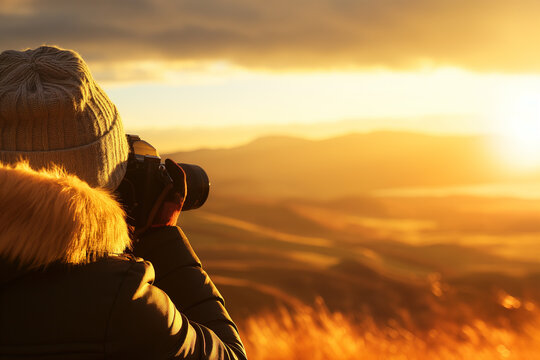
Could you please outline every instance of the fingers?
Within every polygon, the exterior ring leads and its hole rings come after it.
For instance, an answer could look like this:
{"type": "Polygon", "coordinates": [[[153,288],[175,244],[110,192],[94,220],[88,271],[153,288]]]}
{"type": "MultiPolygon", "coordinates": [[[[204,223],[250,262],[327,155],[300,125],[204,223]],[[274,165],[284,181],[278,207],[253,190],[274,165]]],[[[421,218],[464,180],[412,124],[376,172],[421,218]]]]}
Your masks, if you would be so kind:
{"type": "Polygon", "coordinates": [[[177,163],[170,159],[165,159],[165,166],[169,175],[173,181],[174,190],[180,194],[182,198],[185,198],[187,186],[186,185],[186,176],[184,171],[177,163]]]}

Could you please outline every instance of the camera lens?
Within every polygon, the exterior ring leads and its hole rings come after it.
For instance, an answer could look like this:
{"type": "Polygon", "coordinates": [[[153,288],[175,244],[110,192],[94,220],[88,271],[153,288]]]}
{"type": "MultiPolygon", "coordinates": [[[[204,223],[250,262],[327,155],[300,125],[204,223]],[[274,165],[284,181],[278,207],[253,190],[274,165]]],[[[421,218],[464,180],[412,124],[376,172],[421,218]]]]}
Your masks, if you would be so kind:
{"type": "Polygon", "coordinates": [[[184,170],[186,177],[187,195],[182,209],[183,211],[200,208],[208,198],[210,186],[209,178],[204,170],[200,166],[192,164],[178,163],[179,166],[184,170]]]}

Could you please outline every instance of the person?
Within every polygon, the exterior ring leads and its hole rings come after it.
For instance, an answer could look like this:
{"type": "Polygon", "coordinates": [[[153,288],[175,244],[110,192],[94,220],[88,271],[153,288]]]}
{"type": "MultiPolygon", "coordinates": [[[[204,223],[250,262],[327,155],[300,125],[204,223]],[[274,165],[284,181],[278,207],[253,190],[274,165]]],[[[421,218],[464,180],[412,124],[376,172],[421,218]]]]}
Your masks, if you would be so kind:
{"type": "MultiPolygon", "coordinates": [[[[123,211],[113,193],[124,178],[129,151],[121,120],[116,107],[93,79],[85,62],[76,52],[49,46],[42,46],[36,49],[21,51],[7,50],[0,55],[0,359],[247,359],[236,327],[225,308],[223,298],[202,267],[200,261],[180,228],[175,226],[181,206],[181,201],[175,205],[165,201],[155,204],[155,218],[149,219],[149,226],[132,239],[123,211]]],[[[183,198],[185,193],[177,188],[164,199],[183,198]]],[[[175,177],[185,182],[182,171],[178,167],[175,177]]]]}

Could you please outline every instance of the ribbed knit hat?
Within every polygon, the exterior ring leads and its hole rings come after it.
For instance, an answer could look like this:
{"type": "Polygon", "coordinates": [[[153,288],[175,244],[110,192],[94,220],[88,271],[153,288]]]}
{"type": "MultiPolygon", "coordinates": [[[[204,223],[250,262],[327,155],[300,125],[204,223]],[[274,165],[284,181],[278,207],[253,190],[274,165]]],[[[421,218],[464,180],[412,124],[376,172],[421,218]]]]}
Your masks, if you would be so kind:
{"type": "Polygon", "coordinates": [[[0,53],[0,161],[4,163],[15,163],[25,158],[34,169],[49,167],[53,164],[60,165],[68,172],[74,174],[91,185],[114,190],[118,186],[125,174],[129,149],[121,120],[115,106],[93,79],[88,67],[81,57],[75,52],[48,46],[43,46],[33,50],[19,51],[8,50],[0,53]]]}

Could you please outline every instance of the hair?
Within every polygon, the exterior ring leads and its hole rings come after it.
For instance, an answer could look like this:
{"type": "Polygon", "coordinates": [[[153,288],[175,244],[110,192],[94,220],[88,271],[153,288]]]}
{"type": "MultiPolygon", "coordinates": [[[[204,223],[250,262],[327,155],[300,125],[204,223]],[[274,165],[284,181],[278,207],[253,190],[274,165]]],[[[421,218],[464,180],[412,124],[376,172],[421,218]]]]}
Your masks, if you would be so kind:
{"type": "Polygon", "coordinates": [[[83,264],[111,254],[121,253],[131,245],[124,212],[116,200],[106,190],[92,187],[75,176],[68,174],[60,167],[37,170],[33,170],[25,161],[12,165],[0,164],[0,256],[24,266],[33,268],[45,266],[54,262],[73,264],[83,264]]]}

